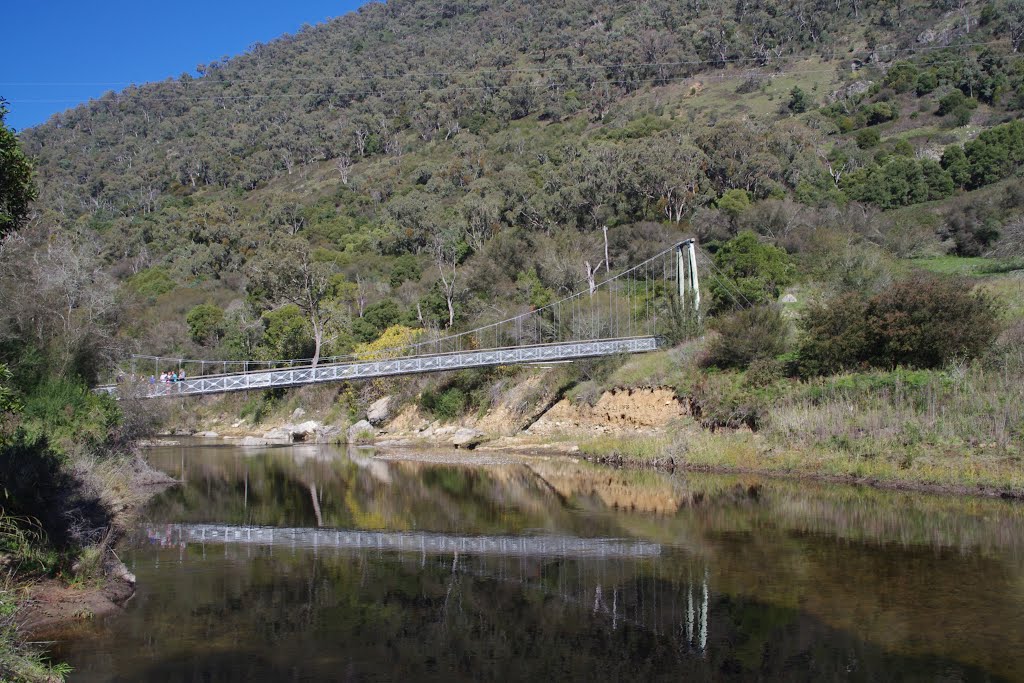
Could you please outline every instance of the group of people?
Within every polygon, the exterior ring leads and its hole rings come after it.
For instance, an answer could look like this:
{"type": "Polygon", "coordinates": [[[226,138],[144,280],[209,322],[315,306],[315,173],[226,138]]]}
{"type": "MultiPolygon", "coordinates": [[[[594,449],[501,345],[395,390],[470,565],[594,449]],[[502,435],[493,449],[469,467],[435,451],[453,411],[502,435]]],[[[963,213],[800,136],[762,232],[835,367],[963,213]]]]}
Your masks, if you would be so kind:
{"type": "Polygon", "coordinates": [[[168,384],[180,382],[184,381],[186,378],[186,373],[184,369],[167,372],[162,372],[158,380],[155,375],[151,375],[149,379],[149,384],[155,384],[158,382],[168,384]]]}

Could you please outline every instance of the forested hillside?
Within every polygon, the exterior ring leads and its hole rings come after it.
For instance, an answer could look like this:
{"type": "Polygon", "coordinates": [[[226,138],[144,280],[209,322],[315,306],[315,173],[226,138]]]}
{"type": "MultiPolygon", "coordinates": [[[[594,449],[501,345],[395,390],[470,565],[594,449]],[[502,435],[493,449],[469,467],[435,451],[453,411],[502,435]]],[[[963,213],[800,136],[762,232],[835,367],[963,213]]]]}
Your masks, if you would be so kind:
{"type": "Polygon", "coordinates": [[[324,353],[342,353],[398,322],[415,327],[458,327],[512,313],[574,288],[603,257],[602,227],[609,227],[612,268],[691,232],[711,247],[748,228],[796,257],[801,275],[823,282],[870,275],[834,273],[854,260],[877,262],[891,256],[1017,254],[1024,191],[999,185],[1024,162],[1024,124],[1013,122],[1024,102],[1024,62],[1016,51],[1024,33],[1024,5],[1018,2],[803,1],[799,2],[418,2],[390,1],[251,49],[245,55],[198,67],[200,73],[110,94],[21,134],[22,146],[35,161],[40,190],[34,223],[58,248],[66,239],[83,277],[129,306],[117,325],[124,350],[202,357],[302,357],[314,352],[312,317],[258,274],[285,258],[313,264],[334,283],[323,292],[337,309],[322,334],[324,353]],[[447,262],[454,267],[454,284],[437,277],[447,262]]]}

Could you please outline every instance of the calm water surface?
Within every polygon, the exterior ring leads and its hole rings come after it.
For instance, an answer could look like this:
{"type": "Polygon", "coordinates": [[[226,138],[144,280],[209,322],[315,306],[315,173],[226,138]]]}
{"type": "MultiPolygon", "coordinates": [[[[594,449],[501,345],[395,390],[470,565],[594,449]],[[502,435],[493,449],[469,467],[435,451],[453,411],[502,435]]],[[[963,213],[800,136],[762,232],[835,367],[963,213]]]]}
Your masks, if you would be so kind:
{"type": "Polygon", "coordinates": [[[627,472],[553,461],[470,467],[378,460],[368,451],[315,446],[256,449],[197,442],[154,449],[152,463],[186,483],[159,496],[118,554],[137,576],[139,589],[124,613],[86,623],[59,637],[54,654],[76,668],[70,681],[685,680],[1024,680],[1024,506],[990,500],[965,500],[740,477],[627,472]]]}

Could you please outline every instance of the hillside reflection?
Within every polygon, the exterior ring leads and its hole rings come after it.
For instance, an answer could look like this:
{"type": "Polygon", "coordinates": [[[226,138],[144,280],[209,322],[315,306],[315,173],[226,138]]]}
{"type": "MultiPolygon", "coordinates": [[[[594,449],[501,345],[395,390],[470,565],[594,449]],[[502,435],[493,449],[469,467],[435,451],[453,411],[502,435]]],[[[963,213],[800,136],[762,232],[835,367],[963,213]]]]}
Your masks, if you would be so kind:
{"type": "Polygon", "coordinates": [[[57,649],[78,668],[77,680],[518,679],[537,677],[615,679],[924,679],[1024,678],[1024,507],[993,500],[967,500],[741,477],[626,472],[558,461],[530,460],[480,468],[373,459],[372,453],[311,446],[256,450],[198,446],[154,450],[152,462],[186,483],[155,500],[143,525],[121,553],[139,578],[140,592],[127,614],[89,626],[57,649]]]}

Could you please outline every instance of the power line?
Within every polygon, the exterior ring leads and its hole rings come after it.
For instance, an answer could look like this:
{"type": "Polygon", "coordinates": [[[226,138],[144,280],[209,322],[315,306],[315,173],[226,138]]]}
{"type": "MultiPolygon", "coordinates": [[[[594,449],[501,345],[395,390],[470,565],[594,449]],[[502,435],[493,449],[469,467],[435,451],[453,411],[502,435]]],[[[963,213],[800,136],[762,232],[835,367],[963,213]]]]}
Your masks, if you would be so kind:
{"type": "MultiPolygon", "coordinates": [[[[294,76],[247,79],[216,78],[210,75],[204,75],[186,82],[180,79],[169,79],[141,83],[134,81],[13,81],[0,82],[1,87],[15,87],[122,86],[126,87],[168,84],[208,85],[261,84],[271,82],[308,82],[366,80],[421,77],[426,78],[461,76],[562,72],[597,70],[618,70],[651,67],[691,66],[733,64],[763,61],[763,57],[736,57],[717,59],[683,60],[660,62],[626,62],[504,69],[475,69],[443,71],[412,72],[390,76],[385,74],[352,77],[343,75],[327,76],[294,76]]],[[[1007,40],[991,40],[936,46],[918,46],[903,48],[878,48],[855,51],[841,61],[856,59],[852,55],[870,55],[880,53],[887,55],[928,52],[1005,44],[1007,40]]]]}
{"type": "MultiPolygon", "coordinates": [[[[415,88],[333,92],[325,90],[310,90],[299,92],[282,92],[267,94],[219,95],[203,95],[183,93],[174,95],[154,95],[138,92],[128,94],[118,93],[111,98],[106,95],[84,102],[79,99],[52,99],[12,98],[7,101],[15,104],[40,103],[89,103],[102,104],[127,102],[136,97],[146,101],[188,101],[192,102],[207,101],[237,101],[291,99],[309,96],[358,97],[417,94],[432,92],[451,94],[462,92],[489,91],[497,92],[511,88],[546,89],[557,89],[575,85],[562,81],[539,83],[523,83],[475,86],[452,86],[444,87],[430,86],[415,88]]],[[[808,69],[752,69],[735,72],[722,72],[702,74],[705,81],[722,81],[759,76],[783,76],[834,72],[839,63],[830,68],[808,69]]],[[[600,81],[608,85],[627,85],[643,83],[664,83],[694,80],[696,75],[681,76],[661,76],[600,81]]],[[[933,63],[939,65],[956,63],[957,59],[933,63]]]]}

